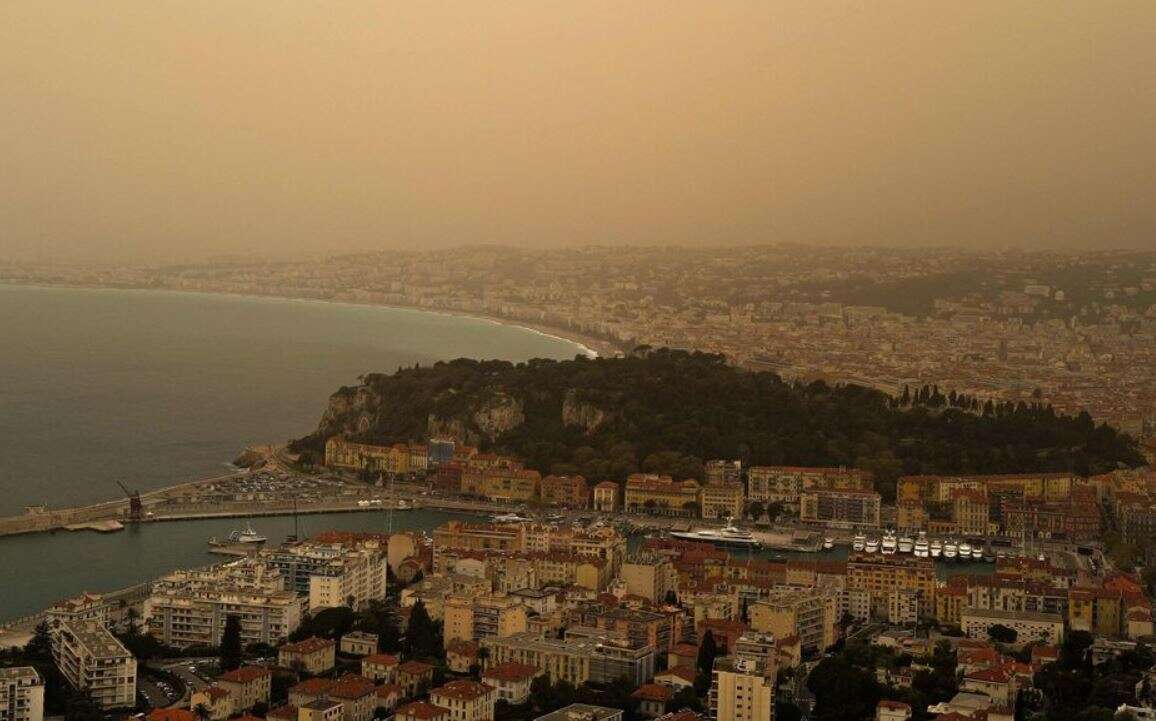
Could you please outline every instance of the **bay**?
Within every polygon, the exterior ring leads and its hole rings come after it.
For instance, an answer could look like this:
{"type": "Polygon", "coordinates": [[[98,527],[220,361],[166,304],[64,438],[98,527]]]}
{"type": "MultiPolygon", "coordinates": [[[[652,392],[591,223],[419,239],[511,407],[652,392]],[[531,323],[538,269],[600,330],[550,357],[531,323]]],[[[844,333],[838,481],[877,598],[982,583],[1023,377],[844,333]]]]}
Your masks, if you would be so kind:
{"type": "MultiPolygon", "coordinates": [[[[31,503],[58,507],[99,501],[119,496],[118,479],[131,488],[145,490],[217,474],[248,444],[280,442],[313,430],[330,394],[342,385],[356,384],[359,375],[461,357],[523,360],[535,357],[570,358],[584,350],[574,343],[526,329],[478,319],[414,310],[323,302],[180,292],[32,287],[0,284],[0,515],[18,514],[31,503]]],[[[235,528],[236,521],[208,521],[183,524],[164,523],[107,536],[84,533],[59,533],[0,539],[0,619],[27,613],[82,590],[107,590],[141,582],[173,568],[209,563],[204,540],[235,528]]],[[[335,514],[331,527],[382,530],[377,514],[335,514]]],[[[261,519],[260,526],[272,535],[291,519],[261,519]]],[[[401,522],[431,528],[425,514],[401,522]]]]}

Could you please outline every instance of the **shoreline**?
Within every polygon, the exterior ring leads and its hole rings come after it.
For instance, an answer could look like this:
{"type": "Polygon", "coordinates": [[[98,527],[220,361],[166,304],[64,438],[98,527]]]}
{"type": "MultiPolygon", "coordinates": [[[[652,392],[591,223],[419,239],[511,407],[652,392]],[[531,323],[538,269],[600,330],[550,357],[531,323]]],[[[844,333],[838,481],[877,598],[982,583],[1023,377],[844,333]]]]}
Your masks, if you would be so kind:
{"type": "Polygon", "coordinates": [[[526,331],[576,346],[580,353],[590,358],[611,357],[624,351],[612,341],[548,324],[521,320],[463,310],[391,303],[379,303],[340,299],[274,294],[249,293],[230,291],[176,289],[164,287],[154,288],[149,287],[55,283],[26,283],[0,277],[0,285],[24,288],[85,290],[102,291],[125,291],[147,293],[161,293],[316,303],[362,308],[378,308],[416,312],[475,320],[526,331]]]}

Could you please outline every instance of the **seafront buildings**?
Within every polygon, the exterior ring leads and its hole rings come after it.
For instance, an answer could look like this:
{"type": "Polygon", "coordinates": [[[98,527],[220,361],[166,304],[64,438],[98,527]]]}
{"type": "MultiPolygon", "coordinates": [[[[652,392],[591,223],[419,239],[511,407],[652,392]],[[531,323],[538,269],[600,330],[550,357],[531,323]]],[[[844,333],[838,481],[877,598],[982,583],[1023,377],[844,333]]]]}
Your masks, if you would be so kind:
{"type": "Polygon", "coordinates": [[[194,645],[219,645],[229,615],[237,616],[241,623],[241,636],[245,643],[277,644],[297,628],[307,607],[307,599],[286,588],[284,579],[277,570],[256,559],[247,559],[200,570],[178,571],[165,576],[154,583],[150,594],[144,603],[143,617],[149,632],[164,643],[178,647],[194,645]]]}

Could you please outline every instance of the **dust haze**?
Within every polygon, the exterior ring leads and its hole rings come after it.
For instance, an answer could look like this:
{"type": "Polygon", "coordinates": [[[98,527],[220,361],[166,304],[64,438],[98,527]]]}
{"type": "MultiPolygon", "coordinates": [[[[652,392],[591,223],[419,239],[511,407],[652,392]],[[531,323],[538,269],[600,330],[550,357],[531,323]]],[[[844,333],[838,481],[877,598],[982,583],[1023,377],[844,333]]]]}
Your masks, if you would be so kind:
{"type": "Polygon", "coordinates": [[[871,2],[514,0],[457,2],[164,0],[5,0],[0,12],[0,257],[46,260],[182,260],[237,253],[285,255],[361,249],[436,247],[476,243],[721,245],[759,243],[1009,246],[1036,248],[1154,247],[1156,192],[1156,4],[1149,2],[871,2]]]}

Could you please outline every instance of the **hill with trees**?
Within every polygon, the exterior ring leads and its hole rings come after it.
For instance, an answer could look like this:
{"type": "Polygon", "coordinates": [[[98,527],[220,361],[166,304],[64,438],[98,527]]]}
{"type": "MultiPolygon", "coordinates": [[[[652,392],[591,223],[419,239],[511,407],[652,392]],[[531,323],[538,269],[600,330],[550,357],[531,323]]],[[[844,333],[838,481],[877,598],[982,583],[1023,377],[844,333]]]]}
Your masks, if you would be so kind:
{"type": "MultiPolygon", "coordinates": [[[[290,446],[308,461],[321,462],[326,439],[336,435],[367,443],[386,444],[449,436],[489,451],[516,456],[541,473],[579,473],[591,480],[621,480],[634,471],[667,473],[676,477],[701,479],[706,458],[738,458],[748,465],[853,466],[874,472],[886,496],[898,476],[907,474],[1072,471],[1085,475],[1144,463],[1134,440],[1085,414],[1067,417],[1040,403],[994,404],[912,402],[854,384],[789,383],[769,372],[748,372],[729,365],[718,355],[662,349],[640,349],[628,357],[612,359],[534,360],[524,363],[461,359],[362,377],[360,386],[343,388],[333,395],[317,430],[290,446]]],[[[936,388],[931,398],[945,397],[936,388]]]]}

